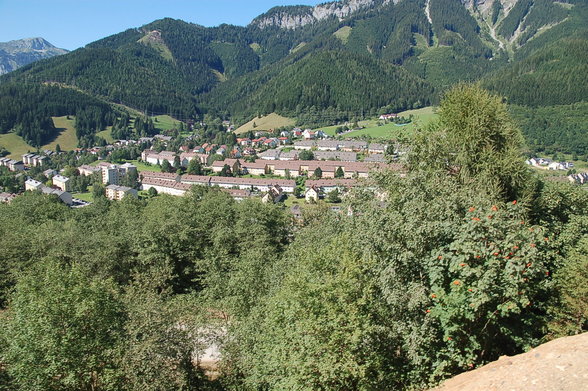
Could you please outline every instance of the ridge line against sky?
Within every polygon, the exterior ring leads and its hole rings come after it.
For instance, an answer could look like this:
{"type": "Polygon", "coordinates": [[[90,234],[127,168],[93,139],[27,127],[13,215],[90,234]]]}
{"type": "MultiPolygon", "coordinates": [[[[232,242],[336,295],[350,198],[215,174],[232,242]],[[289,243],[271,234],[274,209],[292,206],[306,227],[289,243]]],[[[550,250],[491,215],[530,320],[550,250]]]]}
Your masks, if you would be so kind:
{"type": "Polygon", "coordinates": [[[0,42],[37,37],[41,37],[58,47],[71,50],[81,47],[99,39],[167,17],[175,18],[209,27],[216,26],[224,23],[245,26],[254,18],[275,6],[292,5],[314,5],[324,2],[324,0],[169,0],[16,0],[0,0],[0,42]]]}

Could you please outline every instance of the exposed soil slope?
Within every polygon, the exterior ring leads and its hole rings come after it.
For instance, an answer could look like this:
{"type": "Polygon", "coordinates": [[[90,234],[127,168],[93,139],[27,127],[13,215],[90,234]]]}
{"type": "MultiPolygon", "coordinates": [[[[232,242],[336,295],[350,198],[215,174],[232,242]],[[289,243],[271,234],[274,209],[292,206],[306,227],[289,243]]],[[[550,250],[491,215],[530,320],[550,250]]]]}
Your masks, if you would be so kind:
{"type": "Polygon", "coordinates": [[[588,390],[588,332],[580,335],[562,338],[544,344],[526,353],[510,357],[504,356],[498,360],[478,369],[457,376],[448,380],[440,387],[432,391],[456,391],[460,390],[477,391],[577,391],[588,390]]]}

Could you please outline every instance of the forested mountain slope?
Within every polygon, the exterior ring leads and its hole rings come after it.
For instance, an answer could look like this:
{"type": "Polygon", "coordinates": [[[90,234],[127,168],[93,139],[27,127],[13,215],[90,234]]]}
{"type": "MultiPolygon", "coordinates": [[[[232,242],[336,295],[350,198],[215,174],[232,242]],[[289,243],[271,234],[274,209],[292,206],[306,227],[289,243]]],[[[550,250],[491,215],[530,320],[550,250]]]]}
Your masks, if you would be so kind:
{"type": "MultiPolygon", "coordinates": [[[[164,19],[99,40],[69,54],[29,65],[0,78],[0,96],[6,87],[24,89],[48,83],[70,88],[103,101],[127,106],[145,113],[167,114],[184,119],[198,119],[204,112],[246,120],[254,115],[277,111],[285,113],[301,113],[312,109],[318,115],[329,112],[348,113],[327,116],[337,120],[353,115],[415,107],[438,101],[440,93],[457,82],[484,79],[486,86],[507,96],[510,101],[526,105],[549,105],[574,103],[588,98],[580,78],[586,64],[584,53],[588,16],[586,0],[558,2],[543,0],[497,0],[490,2],[450,0],[347,0],[310,7],[277,7],[256,18],[246,27],[225,25],[209,28],[173,19],[164,19]]],[[[35,120],[40,123],[55,111],[37,112],[35,120]]],[[[0,113],[0,123],[19,124],[4,117],[0,113]]]]}

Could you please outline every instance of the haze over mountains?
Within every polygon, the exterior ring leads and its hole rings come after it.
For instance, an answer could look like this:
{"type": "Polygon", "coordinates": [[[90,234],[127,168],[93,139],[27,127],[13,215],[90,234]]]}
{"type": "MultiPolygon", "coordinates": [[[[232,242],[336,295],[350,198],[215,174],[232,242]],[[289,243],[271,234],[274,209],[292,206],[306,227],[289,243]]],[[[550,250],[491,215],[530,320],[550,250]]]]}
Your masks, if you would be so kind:
{"type": "Polygon", "coordinates": [[[67,50],[58,48],[42,38],[38,37],[4,42],[0,42],[0,75],[16,70],[20,67],[41,59],[47,58],[67,53],[67,50]]]}
{"type": "MultiPolygon", "coordinates": [[[[104,38],[66,55],[29,65],[0,79],[0,100],[7,101],[6,88],[25,88],[58,89],[50,94],[60,95],[59,88],[70,87],[69,95],[84,94],[84,98],[119,104],[148,113],[166,113],[182,119],[197,118],[206,112],[243,121],[259,114],[275,112],[299,118],[305,115],[309,122],[324,124],[384,111],[393,111],[435,104],[443,90],[460,81],[480,80],[485,86],[507,96],[510,102],[532,108],[581,102],[588,97],[588,87],[583,80],[587,70],[586,45],[588,34],[588,6],[585,0],[498,0],[490,1],[468,0],[347,0],[311,6],[275,7],[256,18],[246,27],[226,25],[210,28],[171,19],[163,19],[104,38]]],[[[19,122],[17,113],[0,113],[0,132],[10,130],[19,122]]],[[[67,110],[54,104],[47,114],[63,113],[77,106],[69,102],[67,110]]],[[[28,96],[39,96],[39,92],[23,93],[28,96]]]]}

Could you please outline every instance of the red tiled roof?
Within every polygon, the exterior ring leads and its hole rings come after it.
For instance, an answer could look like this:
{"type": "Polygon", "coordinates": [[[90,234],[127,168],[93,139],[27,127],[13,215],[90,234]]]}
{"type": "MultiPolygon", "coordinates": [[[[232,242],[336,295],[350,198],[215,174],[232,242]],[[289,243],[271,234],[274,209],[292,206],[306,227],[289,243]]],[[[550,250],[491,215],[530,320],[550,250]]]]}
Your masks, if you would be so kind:
{"type": "Polygon", "coordinates": [[[195,183],[204,183],[208,184],[210,181],[211,176],[192,175],[186,174],[188,175],[183,175],[180,179],[181,182],[186,183],[184,182],[195,183]]]}
{"type": "Polygon", "coordinates": [[[144,178],[142,182],[143,185],[148,185],[164,187],[172,189],[182,190],[186,191],[189,190],[192,185],[191,184],[187,184],[156,178],[144,178]]]}
{"type": "Polygon", "coordinates": [[[140,174],[144,179],[160,179],[168,181],[176,181],[178,177],[178,175],[174,173],[150,172],[152,171],[141,171],[140,174]]]}
{"type": "Polygon", "coordinates": [[[220,184],[249,185],[254,186],[265,186],[278,185],[282,187],[295,187],[297,183],[293,180],[278,179],[268,178],[250,178],[228,177],[211,177],[211,182],[210,180],[211,185],[220,184]]]}

